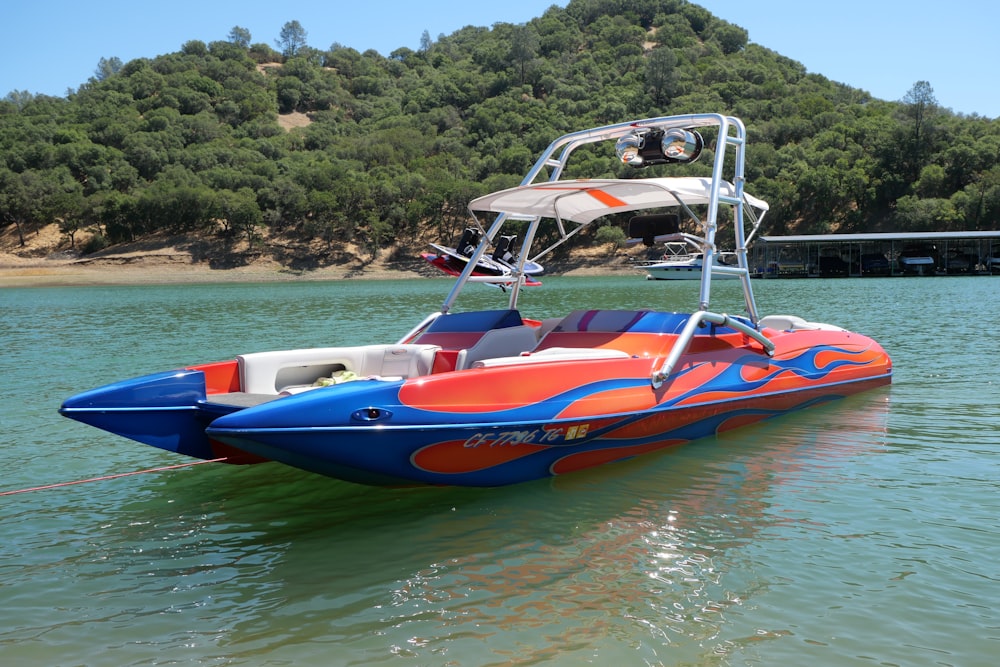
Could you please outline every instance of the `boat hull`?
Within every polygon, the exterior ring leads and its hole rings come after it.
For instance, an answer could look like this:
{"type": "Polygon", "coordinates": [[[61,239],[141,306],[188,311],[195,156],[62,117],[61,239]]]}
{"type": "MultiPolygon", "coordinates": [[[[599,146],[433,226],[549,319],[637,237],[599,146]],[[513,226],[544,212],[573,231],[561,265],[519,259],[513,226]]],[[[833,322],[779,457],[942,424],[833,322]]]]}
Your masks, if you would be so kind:
{"type": "Polygon", "coordinates": [[[838,334],[830,344],[816,344],[824,332],[796,332],[774,358],[746,348],[713,349],[687,356],[664,388],[653,388],[648,375],[652,359],[642,357],[502,366],[396,383],[363,382],[312,392],[220,417],[206,429],[209,436],[246,452],[320,474],[366,484],[398,486],[417,485],[500,486],[560,475],[667,448],[891,382],[891,363],[881,347],[860,335],[838,334]]]}
{"type": "MultiPolygon", "coordinates": [[[[647,274],[647,279],[652,280],[701,280],[703,271],[701,266],[681,265],[652,265],[643,267],[647,274]]],[[[713,274],[712,280],[738,279],[738,276],[727,274],[713,274]]]]}
{"type": "Polygon", "coordinates": [[[152,374],[111,384],[81,393],[66,400],[58,410],[63,416],[126,438],[170,452],[205,460],[224,458],[230,463],[239,464],[257,463],[263,460],[210,438],[204,430],[218,417],[243,409],[239,406],[208,401],[208,392],[211,388],[210,378],[219,374],[212,371],[223,365],[235,369],[235,361],[224,364],[208,364],[202,368],[190,368],[152,374]]]}
{"type": "MultiPolygon", "coordinates": [[[[421,257],[426,261],[449,275],[456,276],[460,275],[469,262],[469,258],[455,249],[432,243],[431,246],[438,252],[434,253],[421,253],[421,257]]],[[[513,273],[514,267],[507,263],[484,255],[478,261],[472,275],[481,276],[507,276],[513,273]]],[[[544,268],[535,262],[525,261],[523,274],[527,277],[543,274],[544,268]]],[[[535,284],[540,284],[537,279],[528,279],[535,284]]]]}
{"type": "Polygon", "coordinates": [[[903,273],[908,275],[925,276],[932,276],[936,274],[936,264],[933,258],[929,257],[908,257],[900,259],[901,268],[903,273]]]}
{"type": "MultiPolygon", "coordinates": [[[[436,255],[432,253],[421,253],[422,258],[436,268],[448,275],[453,276],[459,276],[464,267],[460,265],[449,257],[444,255],[436,255]]],[[[472,276],[485,277],[496,277],[508,275],[484,270],[477,269],[472,272],[472,276]]],[[[542,284],[538,279],[531,275],[524,275],[524,285],[535,287],[542,284]]]]}
{"type": "MultiPolygon", "coordinates": [[[[646,271],[648,280],[701,280],[704,266],[703,252],[692,255],[686,254],[665,255],[661,261],[651,261],[644,263],[641,268],[646,271]]],[[[733,266],[737,264],[732,252],[721,253],[716,263],[717,266],[733,266]]],[[[731,273],[713,272],[712,280],[739,279],[737,275],[731,273]]]]}
{"type": "Polygon", "coordinates": [[[67,400],[59,410],[65,416],[161,449],[202,459],[224,459],[231,464],[276,461],[327,476],[365,484],[393,486],[416,485],[502,486],[563,474],[649,453],[891,382],[892,365],[883,348],[865,336],[792,318],[776,318],[761,331],[775,347],[769,356],[760,342],[729,326],[707,325],[689,341],[663,383],[651,381],[687,330],[690,315],[649,311],[577,311],[564,319],[529,352],[507,351],[515,356],[496,356],[497,338],[488,343],[493,354],[463,363],[440,344],[473,336],[513,338],[534,346],[535,336],[514,311],[499,310],[451,315],[436,319],[415,343],[256,353],[230,361],[153,374],[91,390],[67,400]],[[321,387],[311,381],[347,366],[357,369],[356,379],[321,387]],[[472,324],[487,325],[490,335],[471,333],[472,324]]]}
{"type": "Polygon", "coordinates": [[[676,446],[888,383],[888,377],[829,387],[749,398],[720,405],[709,404],[631,414],[566,420],[522,421],[472,425],[443,424],[432,426],[390,428],[377,430],[346,427],[305,427],[294,429],[241,428],[227,425],[234,420],[222,420],[208,429],[213,436],[249,453],[319,474],[362,484],[388,486],[434,485],[488,487],[507,485],[571,473],[676,446]]]}

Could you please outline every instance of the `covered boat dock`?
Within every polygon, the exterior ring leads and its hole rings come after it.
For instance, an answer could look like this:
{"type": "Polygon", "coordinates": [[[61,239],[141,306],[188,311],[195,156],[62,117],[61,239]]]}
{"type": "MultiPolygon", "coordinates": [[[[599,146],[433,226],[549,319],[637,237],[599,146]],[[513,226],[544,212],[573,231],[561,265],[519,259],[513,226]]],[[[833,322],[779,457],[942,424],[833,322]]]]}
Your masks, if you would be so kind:
{"type": "Polygon", "coordinates": [[[889,276],[906,275],[987,275],[1000,273],[1000,231],[963,231],[959,232],[927,232],[764,236],[758,238],[749,252],[750,267],[755,276],[764,278],[889,276]]]}

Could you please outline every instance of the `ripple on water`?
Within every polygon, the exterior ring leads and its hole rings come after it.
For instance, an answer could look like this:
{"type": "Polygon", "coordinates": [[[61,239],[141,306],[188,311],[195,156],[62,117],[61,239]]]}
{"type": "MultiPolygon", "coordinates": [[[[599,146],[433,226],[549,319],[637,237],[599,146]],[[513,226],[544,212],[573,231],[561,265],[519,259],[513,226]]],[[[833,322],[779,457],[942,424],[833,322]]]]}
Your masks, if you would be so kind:
{"type": "MultiPolygon", "coordinates": [[[[183,660],[193,664],[502,664],[799,665],[989,665],[997,651],[1000,606],[997,394],[989,361],[1000,357],[1000,337],[985,335],[982,314],[1000,311],[994,278],[916,281],[762,281],[757,295],[766,312],[791,312],[864,331],[883,341],[895,362],[894,385],[669,451],[554,480],[501,489],[367,489],[272,465],[238,468],[213,465],[2,498],[0,546],[0,654],[11,664],[141,665],[183,660]]],[[[4,375],[9,385],[31,390],[0,392],[0,471],[4,490],[180,462],[174,458],[62,419],[54,413],[61,399],[81,389],[145,372],[259,349],[362,342],[372,329],[394,340],[415,318],[439,305],[445,290],[429,281],[314,284],[19,290],[3,292],[4,375]]],[[[549,316],[576,297],[600,307],[641,307],[660,297],[670,307],[685,307],[683,287],[631,279],[553,279],[524,298],[525,315],[549,316]]],[[[471,295],[478,307],[495,307],[497,292],[483,289],[471,295]]]]}

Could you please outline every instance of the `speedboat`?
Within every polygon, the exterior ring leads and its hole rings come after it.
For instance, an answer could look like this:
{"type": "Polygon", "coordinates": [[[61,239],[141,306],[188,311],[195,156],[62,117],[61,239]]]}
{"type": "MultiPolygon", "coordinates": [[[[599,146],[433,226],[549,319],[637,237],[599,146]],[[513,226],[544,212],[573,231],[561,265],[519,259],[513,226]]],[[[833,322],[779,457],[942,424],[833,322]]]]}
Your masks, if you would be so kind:
{"type": "MultiPolygon", "coordinates": [[[[482,231],[474,227],[469,227],[464,231],[457,247],[453,248],[433,243],[430,244],[436,253],[421,253],[421,257],[440,270],[452,276],[460,276],[476,249],[482,237],[482,231]]],[[[516,270],[514,265],[517,261],[516,250],[516,234],[497,237],[492,252],[481,254],[475,264],[472,275],[477,276],[511,276],[516,270]]],[[[522,267],[526,286],[536,286],[542,284],[534,276],[543,273],[544,269],[538,262],[526,261],[522,267]]],[[[509,283],[498,284],[506,287],[509,283]]]]}
{"type": "Polygon", "coordinates": [[[899,257],[899,263],[901,270],[905,275],[932,276],[936,274],[937,263],[933,255],[934,250],[925,246],[918,245],[905,247],[899,257]]]}
{"type": "MultiPolygon", "coordinates": [[[[201,364],[118,382],[68,398],[59,409],[63,415],[155,447],[203,459],[240,463],[270,461],[357,483],[392,486],[429,485],[500,486],[566,474],[668,448],[891,382],[893,363],[875,340],[837,326],[783,314],[762,316],[753,297],[745,244],[767,212],[767,204],[743,191],[747,140],[744,124],[735,117],[710,113],[642,119],[565,134],[551,143],[518,186],[476,198],[468,206],[483,234],[440,307],[419,321],[400,340],[355,346],[248,352],[230,360],[201,364]],[[703,264],[691,311],[573,307],[556,317],[533,317],[519,308],[518,297],[527,278],[524,268],[536,237],[551,242],[529,259],[534,262],[601,219],[628,227],[630,236],[651,243],[654,238],[678,234],[663,223],[681,212],[693,217],[703,264]],[[510,276],[475,276],[475,266],[510,222],[526,230],[522,250],[510,276]],[[609,156],[622,178],[562,179],[576,149],[601,142],[615,146],[609,156]],[[502,308],[462,311],[457,305],[464,288],[473,282],[510,282],[502,308]],[[716,230],[722,207],[730,208],[737,263],[716,265],[716,230]],[[742,285],[734,302],[740,314],[728,314],[711,304],[712,282],[721,274],[734,275],[742,285]],[[707,141],[715,143],[703,176],[668,176],[671,166],[695,161],[707,141]]],[[[593,163],[595,152],[587,149],[585,162],[593,163]]]]}
{"type": "Polygon", "coordinates": [[[861,275],[890,275],[892,268],[891,261],[882,253],[869,253],[861,255],[860,263],[861,275]]]}
{"type": "MultiPolygon", "coordinates": [[[[674,248],[677,244],[668,244],[667,249],[659,260],[652,260],[639,264],[639,268],[646,272],[647,280],[700,280],[704,265],[704,254],[700,252],[692,252],[687,249],[686,243],[674,248]]],[[[715,266],[733,266],[737,264],[736,255],[732,252],[718,252],[715,261],[715,266]]],[[[737,275],[730,273],[718,273],[714,279],[738,279],[737,275]]]]}
{"type": "Polygon", "coordinates": [[[977,259],[975,255],[963,252],[961,250],[953,249],[943,256],[942,261],[944,272],[950,275],[973,273],[977,263],[977,259]]]}

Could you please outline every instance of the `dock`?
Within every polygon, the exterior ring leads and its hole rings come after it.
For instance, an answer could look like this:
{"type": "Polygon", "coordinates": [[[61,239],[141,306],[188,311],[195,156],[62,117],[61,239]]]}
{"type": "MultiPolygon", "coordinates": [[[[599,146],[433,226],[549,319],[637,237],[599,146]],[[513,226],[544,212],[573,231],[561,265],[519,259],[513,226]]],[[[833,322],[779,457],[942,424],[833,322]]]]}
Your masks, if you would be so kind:
{"type": "Polygon", "coordinates": [[[754,276],[762,278],[848,277],[881,276],[1000,275],[1000,231],[960,231],[956,232],[920,232],[762,236],[755,241],[749,251],[749,263],[754,276]]]}

